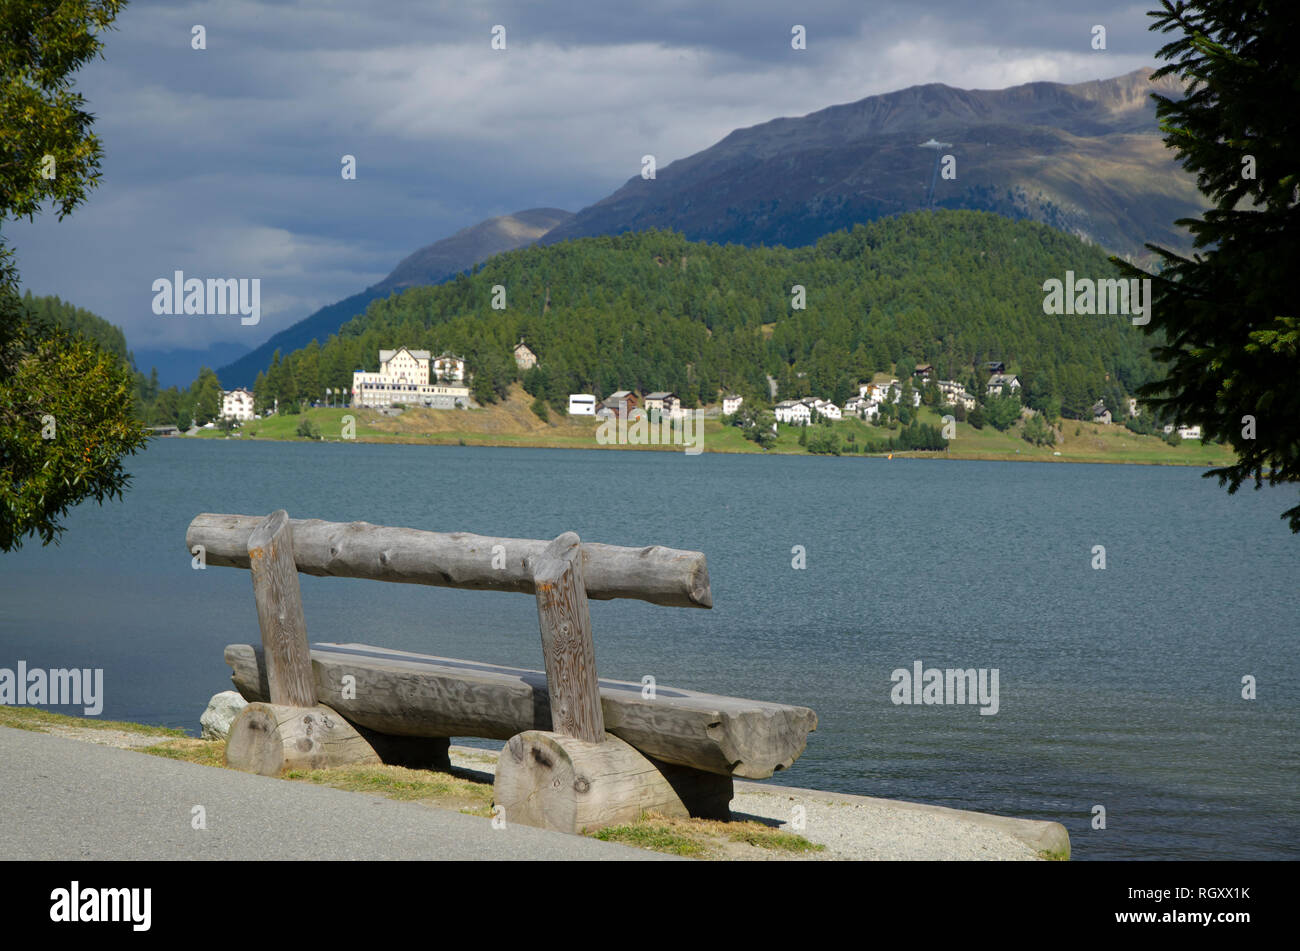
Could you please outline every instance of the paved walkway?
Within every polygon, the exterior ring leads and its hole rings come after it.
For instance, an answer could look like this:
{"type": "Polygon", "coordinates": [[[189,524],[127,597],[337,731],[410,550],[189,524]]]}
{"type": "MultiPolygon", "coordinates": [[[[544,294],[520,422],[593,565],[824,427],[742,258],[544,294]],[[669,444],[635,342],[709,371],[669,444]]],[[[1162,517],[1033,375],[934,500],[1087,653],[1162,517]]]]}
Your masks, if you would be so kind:
{"type": "Polygon", "coordinates": [[[663,860],[668,856],[591,839],[513,825],[499,831],[483,819],[417,804],[197,765],[34,732],[0,727],[0,856],[7,860],[249,860],[508,859],[663,860]],[[207,830],[191,828],[194,806],[205,808],[207,830]]]}

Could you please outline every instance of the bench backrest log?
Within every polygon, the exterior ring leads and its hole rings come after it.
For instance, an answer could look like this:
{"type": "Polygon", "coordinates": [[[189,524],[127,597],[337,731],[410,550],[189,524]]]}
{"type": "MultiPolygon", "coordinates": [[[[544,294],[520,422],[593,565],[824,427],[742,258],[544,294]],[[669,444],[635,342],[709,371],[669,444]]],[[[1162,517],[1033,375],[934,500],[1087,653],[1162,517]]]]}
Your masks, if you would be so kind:
{"type": "Polygon", "coordinates": [[[291,519],[283,509],[264,517],[205,513],[192,520],[186,535],[187,550],[201,555],[207,565],[250,568],[273,704],[315,706],[315,687],[297,573],[535,594],[554,732],[598,744],[606,739],[587,599],[631,598],[668,606],[712,608],[712,599],[705,556],[699,552],[660,547],[632,548],[583,542],[569,531],[550,541],[491,537],[464,533],[448,534],[368,524],[291,519]]]}

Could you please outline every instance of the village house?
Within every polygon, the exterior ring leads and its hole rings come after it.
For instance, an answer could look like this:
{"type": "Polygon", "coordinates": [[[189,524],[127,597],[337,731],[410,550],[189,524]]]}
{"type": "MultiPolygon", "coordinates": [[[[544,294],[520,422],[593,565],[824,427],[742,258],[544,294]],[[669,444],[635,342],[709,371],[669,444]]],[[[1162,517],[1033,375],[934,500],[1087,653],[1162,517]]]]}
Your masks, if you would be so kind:
{"type": "Polygon", "coordinates": [[[1139,416],[1140,412],[1137,398],[1128,398],[1128,410],[1130,418],[1139,416]]]}
{"type": "MultiPolygon", "coordinates": [[[[403,347],[395,350],[379,350],[380,370],[376,373],[358,371],[353,374],[353,405],[357,407],[384,407],[400,404],[420,405],[440,409],[464,408],[468,406],[470,393],[468,388],[462,385],[441,383],[429,384],[431,358],[428,350],[413,350],[403,347]]],[[[456,379],[463,379],[465,374],[464,360],[445,353],[440,359],[456,379]]]]}
{"type": "Polygon", "coordinates": [[[1177,429],[1178,436],[1182,439],[1202,439],[1202,427],[1199,425],[1179,425],[1177,429]]]}
{"type": "Polygon", "coordinates": [[[1104,401],[1100,400],[1092,407],[1091,411],[1094,423],[1108,425],[1112,423],[1112,414],[1104,405],[1104,401]]]}
{"type": "Polygon", "coordinates": [[[941,380],[936,383],[945,403],[956,406],[961,405],[968,410],[976,409],[977,403],[976,398],[969,394],[962,383],[952,380],[941,380]]]}
{"type": "Polygon", "coordinates": [[[808,425],[811,420],[811,407],[804,401],[785,400],[779,403],[774,408],[774,414],[777,421],[795,425],[808,425]]]}
{"type": "Polygon", "coordinates": [[[819,399],[813,399],[811,402],[811,409],[819,415],[825,418],[833,420],[838,420],[842,419],[842,413],[840,407],[830,401],[819,399]]]}
{"type": "Polygon", "coordinates": [[[844,414],[865,419],[870,419],[879,415],[879,404],[864,396],[860,396],[852,397],[844,404],[843,409],[844,414]]]}
{"type": "Polygon", "coordinates": [[[522,338],[515,347],[513,352],[515,361],[519,370],[527,370],[536,366],[538,362],[536,355],[530,348],[526,346],[522,338]]]}
{"type": "Polygon", "coordinates": [[[445,350],[440,356],[433,361],[432,370],[437,381],[445,383],[463,383],[466,375],[466,367],[464,359],[445,350]]]}
{"type": "Polygon", "coordinates": [[[732,415],[737,412],[743,403],[743,396],[733,395],[725,395],[722,400],[722,411],[723,415],[732,415]]]}
{"type": "Polygon", "coordinates": [[[594,416],[596,412],[596,401],[593,394],[570,394],[568,404],[568,415],[594,416]]]}
{"type": "Polygon", "coordinates": [[[636,396],[627,390],[619,390],[603,400],[597,408],[595,415],[599,417],[612,417],[617,418],[624,417],[639,406],[636,396]]]}
{"type": "Polygon", "coordinates": [[[241,421],[254,419],[254,394],[244,387],[222,392],[221,417],[241,421]]]}
{"type": "MultiPolygon", "coordinates": [[[[897,381],[893,381],[888,390],[886,396],[889,402],[897,404],[901,402],[903,391],[901,387],[897,385],[897,381]]],[[[922,397],[919,389],[912,389],[912,403],[913,407],[919,407],[922,401],[922,397]]]]}
{"type": "Polygon", "coordinates": [[[916,364],[913,373],[913,377],[923,382],[928,381],[933,371],[932,365],[928,364],[916,364]]]}
{"type": "Polygon", "coordinates": [[[681,409],[681,401],[672,391],[656,391],[645,396],[644,403],[644,409],[653,419],[657,413],[660,418],[671,418],[680,415],[681,409]]]}
{"type": "Polygon", "coordinates": [[[897,398],[890,395],[892,390],[898,387],[899,381],[895,379],[887,383],[876,383],[860,385],[859,390],[860,395],[865,396],[874,402],[879,403],[890,401],[896,402],[897,398]]]}
{"type": "Polygon", "coordinates": [[[1021,384],[1017,376],[998,372],[991,375],[986,388],[987,395],[995,396],[1008,395],[1021,388],[1021,384]]]}

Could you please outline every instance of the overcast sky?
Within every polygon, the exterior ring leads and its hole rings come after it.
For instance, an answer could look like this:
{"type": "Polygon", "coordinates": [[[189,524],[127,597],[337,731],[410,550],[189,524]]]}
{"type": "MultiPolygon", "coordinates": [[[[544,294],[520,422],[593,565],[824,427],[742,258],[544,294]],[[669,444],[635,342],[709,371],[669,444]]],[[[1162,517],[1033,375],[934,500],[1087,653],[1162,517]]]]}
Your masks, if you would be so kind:
{"type": "Polygon", "coordinates": [[[77,74],[104,147],[103,181],[72,217],[3,224],[4,237],[16,248],[25,288],[73,301],[124,327],[131,348],[204,347],[219,340],[255,345],[315,310],[379,281],[407,253],[487,217],[543,205],[580,211],[640,172],[641,155],[654,153],[660,167],[711,145],[733,129],[927,82],[987,90],[1032,81],[1084,82],[1154,65],[1161,37],[1146,28],[1153,3],[932,0],[818,2],[564,0],[558,3],[413,0],[226,0],[204,3],[134,1],[106,36],[105,56],[77,74]],[[166,317],[152,314],[152,282],[181,269],[189,277],[260,277],[262,318],[255,327],[228,317],[166,317]],[[342,155],[357,156],[357,180],[341,179],[342,155]],[[1090,48],[1092,25],[1107,27],[1107,50],[1090,48]],[[807,50],[791,49],[792,25],[806,26],[807,50]],[[206,50],[190,48],[195,23],[206,28],[206,50]],[[492,50],[492,27],[505,26],[506,50],[492,50]]]}

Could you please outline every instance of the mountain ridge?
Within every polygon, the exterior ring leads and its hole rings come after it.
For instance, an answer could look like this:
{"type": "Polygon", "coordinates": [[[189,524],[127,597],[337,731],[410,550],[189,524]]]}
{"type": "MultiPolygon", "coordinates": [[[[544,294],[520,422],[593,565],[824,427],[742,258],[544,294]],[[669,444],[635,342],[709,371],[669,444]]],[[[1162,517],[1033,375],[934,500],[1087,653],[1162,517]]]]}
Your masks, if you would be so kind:
{"type": "Polygon", "coordinates": [[[800,117],[780,117],[729,133],[714,145],[662,167],[652,181],[635,176],[610,195],[581,211],[540,239],[542,243],[650,228],[678,229],[692,240],[796,246],[855,223],[925,207],[937,153],[918,147],[927,138],[952,143],[957,179],[936,182],[935,206],[993,211],[1007,217],[1035,219],[1134,259],[1147,259],[1146,240],[1186,250],[1187,236],[1171,224],[1174,219],[1194,214],[1204,207],[1191,176],[1181,171],[1160,138],[1150,92],[1181,96],[1179,82],[1168,77],[1152,83],[1150,68],[1123,75],[1073,84],[1034,82],[999,90],[965,90],[939,83],[915,86],[821,109],[800,117]]]}
{"type": "Polygon", "coordinates": [[[572,216],[571,212],[555,208],[532,208],[506,215],[496,216],[466,227],[449,236],[422,247],[403,258],[384,279],[356,294],[324,307],[276,334],[260,345],[216,371],[224,387],[252,386],[257,374],[269,366],[276,350],[287,353],[307,345],[313,339],[323,341],[351,318],[365,311],[370,302],[409,287],[437,284],[470,269],[496,254],[532,243],[557,224],[572,216]]]}

